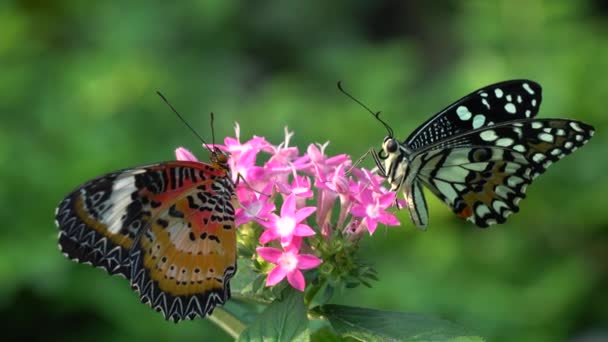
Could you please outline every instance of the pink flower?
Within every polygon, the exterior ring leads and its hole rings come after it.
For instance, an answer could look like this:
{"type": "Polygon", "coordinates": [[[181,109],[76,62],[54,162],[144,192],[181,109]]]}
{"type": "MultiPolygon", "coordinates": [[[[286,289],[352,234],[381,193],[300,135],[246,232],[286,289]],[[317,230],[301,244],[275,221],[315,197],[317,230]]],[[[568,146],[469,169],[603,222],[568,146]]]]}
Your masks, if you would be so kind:
{"type": "Polygon", "coordinates": [[[293,193],[298,197],[305,198],[309,198],[313,197],[313,191],[311,190],[311,186],[309,178],[305,176],[300,176],[296,174],[293,178],[293,180],[291,185],[284,183],[277,183],[279,191],[284,194],[288,195],[293,193]]]}
{"type": "Polygon", "coordinates": [[[260,247],[255,250],[263,259],[276,265],[268,274],[266,285],[271,286],[276,285],[286,277],[290,285],[299,291],[304,291],[306,285],[304,277],[300,270],[312,269],[320,265],[322,260],[313,255],[307,254],[299,254],[298,248],[291,248],[284,251],[270,247],[260,247]]]}
{"type": "Polygon", "coordinates": [[[239,199],[240,205],[235,212],[235,223],[236,227],[254,220],[259,223],[269,219],[271,213],[276,209],[272,198],[268,198],[272,192],[273,185],[268,183],[268,186],[259,193],[248,189],[246,186],[237,188],[237,198],[239,199]]]}
{"type": "Polygon", "coordinates": [[[391,206],[392,206],[395,200],[395,192],[390,192],[374,196],[371,190],[365,190],[361,193],[360,202],[351,208],[351,213],[355,216],[363,218],[370,234],[373,234],[377,227],[378,222],[386,225],[390,225],[394,226],[399,225],[399,222],[393,214],[384,210],[391,206]]]}
{"type": "Polygon", "coordinates": [[[190,151],[185,148],[181,147],[178,147],[175,151],[176,156],[177,160],[182,161],[198,161],[198,160],[190,151]]]}
{"type": "Polygon", "coordinates": [[[281,217],[274,214],[269,214],[269,220],[261,223],[267,228],[260,237],[260,243],[264,244],[276,239],[280,238],[281,245],[284,247],[290,244],[294,236],[298,236],[302,237],[315,235],[315,232],[308,225],[301,223],[317,209],[314,207],[306,207],[296,210],[296,198],[295,194],[290,194],[285,200],[281,209],[281,217]]]}

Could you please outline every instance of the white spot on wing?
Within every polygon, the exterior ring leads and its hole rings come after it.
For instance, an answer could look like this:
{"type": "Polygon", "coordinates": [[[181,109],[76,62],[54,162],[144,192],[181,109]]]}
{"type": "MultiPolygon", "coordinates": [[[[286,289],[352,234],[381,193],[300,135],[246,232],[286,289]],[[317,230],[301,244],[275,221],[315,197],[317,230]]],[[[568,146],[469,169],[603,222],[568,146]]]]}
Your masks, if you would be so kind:
{"type": "Polygon", "coordinates": [[[540,122],[532,122],[531,127],[534,129],[539,129],[543,127],[543,124],[540,122]]]}
{"type": "Polygon", "coordinates": [[[503,92],[500,88],[496,88],[494,91],[495,95],[497,98],[501,98],[503,96],[503,92]]]}
{"type": "Polygon", "coordinates": [[[521,138],[523,137],[523,132],[521,128],[519,127],[515,127],[514,126],[513,131],[517,133],[518,137],[521,138]]]}
{"type": "Polygon", "coordinates": [[[466,106],[459,106],[456,110],[457,115],[458,115],[461,120],[465,121],[470,119],[472,115],[471,113],[466,106]]]}
{"type": "Polygon", "coordinates": [[[538,138],[542,141],[550,143],[553,143],[554,139],[553,135],[546,133],[540,133],[538,136],[538,138]]]}
{"type": "Polygon", "coordinates": [[[536,99],[532,99],[531,103],[532,107],[536,107],[537,103],[536,99]]]}
{"type": "Polygon", "coordinates": [[[507,184],[512,187],[516,187],[519,184],[523,183],[523,179],[517,176],[513,175],[507,178],[507,184]]]}
{"type": "Polygon", "coordinates": [[[514,192],[512,189],[506,186],[502,185],[498,185],[496,188],[496,195],[497,193],[500,197],[507,198],[509,194],[514,192]]]}
{"type": "Polygon", "coordinates": [[[130,194],[138,190],[135,186],[135,178],[132,176],[127,176],[119,179],[113,184],[111,195],[107,202],[111,204],[110,212],[101,219],[108,226],[108,230],[111,234],[115,234],[119,232],[122,226],[122,222],[121,217],[126,214],[127,207],[131,200],[130,194]]]}
{"type": "Polygon", "coordinates": [[[499,146],[506,147],[512,145],[514,142],[514,140],[510,138],[501,138],[496,141],[496,145],[499,146]]]}
{"type": "Polygon", "coordinates": [[[573,147],[573,143],[569,141],[567,142],[565,142],[564,147],[567,149],[571,149],[573,147]]]}
{"type": "Polygon", "coordinates": [[[535,153],[532,158],[535,162],[539,163],[543,161],[547,157],[544,154],[540,153],[535,153]]]}
{"type": "Polygon", "coordinates": [[[482,99],[482,104],[488,108],[486,109],[490,109],[491,108],[487,100],[488,99],[483,98],[485,99],[482,99]]]}
{"type": "Polygon", "coordinates": [[[524,145],[518,144],[516,145],[514,145],[513,148],[514,150],[522,153],[526,152],[526,149],[524,145]]]}
{"type": "Polygon", "coordinates": [[[509,207],[505,202],[498,200],[494,200],[492,204],[493,207],[496,212],[500,213],[502,208],[506,209],[509,209],[509,207]]]}
{"type": "Polygon", "coordinates": [[[532,89],[528,83],[523,83],[523,87],[529,94],[533,95],[534,93],[533,89],[532,89]]]}
{"type": "Polygon", "coordinates": [[[525,112],[525,116],[528,117],[530,117],[531,113],[531,111],[530,110],[526,110],[525,112]]]}
{"type": "Polygon", "coordinates": [[[495,132],[494,130],[487,130],[480,133],[481,140],[488,141],[488,142],[496,140],[498,137],[495,132]]]}
{"type": "Polygon", "coordinates": [[[486,215],[491,213],[489,209],[486,205],[482,204],[479,204],[475,209],[476,215],[481,218],[482,217],[486,215]]]}
{"type": "Polygon", "coordinates": [[[476,129],[480,127],[482,127],[485,122],[485,116],[481,114],[478,114],[473,117],[472,124],[473,128],[476,129]]]}
{"type": "Polygon", "coordinates": [[[512,103],[507,103],[504,108],[505,108],[506,111],[511,114],[515,114],[516,112],[516,108],[514,104],[512,103]]]}

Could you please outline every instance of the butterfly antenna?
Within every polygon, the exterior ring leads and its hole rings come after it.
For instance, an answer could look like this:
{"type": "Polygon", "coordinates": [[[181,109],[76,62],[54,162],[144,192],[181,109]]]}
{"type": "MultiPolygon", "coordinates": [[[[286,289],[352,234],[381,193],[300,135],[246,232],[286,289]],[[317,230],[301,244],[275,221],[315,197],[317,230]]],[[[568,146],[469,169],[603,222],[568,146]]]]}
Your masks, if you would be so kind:
{"type": "Polygon", "coordinates": [[[380,115],[381,111],[374,112],[367,106],[359,100],[343,89],[342,85],[342,81],[338,81],[337,84],[338,89],[345,95],[365,109],[377,119],[386,129],[390,137],[393,137],[393,131],[391,127],[383,120],[380,117],[380,115]]]}
{"type": "Polygon", "coordinates": [[[194,129],[179,113],[171,104],[166,98],[160,91],[157,91],[157,93],[161,98],[177,116],[190,130],[203,144],[203,145],[209,149],[208,145],[207,144],[200,134],[197,133],[194,129]]]}
{"type": "Polygon", "coordinates": [[[215,144],[214,124],[214,114],[212,111],[210,114],[210,115],[211,135],[212,133],[212,145],[214,146],[214,150],[216,149],[215,144]]]}

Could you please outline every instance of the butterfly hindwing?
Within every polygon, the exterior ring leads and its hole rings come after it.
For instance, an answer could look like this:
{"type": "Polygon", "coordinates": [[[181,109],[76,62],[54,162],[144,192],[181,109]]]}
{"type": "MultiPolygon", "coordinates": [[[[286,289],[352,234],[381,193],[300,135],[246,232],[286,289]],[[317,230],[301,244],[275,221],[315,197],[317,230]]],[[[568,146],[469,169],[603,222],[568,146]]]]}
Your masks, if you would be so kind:
{"type": "Polygon", "coordinates": [[[460,99],[432,117],[420,126],[405,140],[404,144],[414,151],[433,144],[458,134],[472,130],[504,122],[535,117],[542,101],[542,89],[538,83],[528,80],[511,80],[490,85],[480,89],[460,99]]]}
{"type": "Polygon", "coordinates": [[[177,320],[209,315],[216,305],[225,303],[230,296],[229,281],[236,272],[236,238],[234,222],[234,208],[232,202],[233,185],[227,177],[217,179],[211,178],[197,182],[195,186],[182,193],[176,198],[167,198],[167,194],[162,194],[152,199],[162,203],[168,203],[166,207],[155,216],[132,252],[132,269],[131,280],[134,287],[140,294],[142,300],[163,313],[167,319],[177,320]]]}
{"type": "Polygon", "coordinates": [[[588,141],[593,134],[593,127],[580,122],[560,119],[543,119],[522,121],[501,124],[493,127],[471,132],[455,138],[463,146],[451,147],[450,140],[446,141],[446,148],[429,150],[418,155],[421,164],[418,176],[431,191],[451,207],[454,212],[481,227],[486,227],[495,223],[504,223],[509,215],[519,211],[519,202],[524,198],[527,186],[551,164],[571,153],[588,141]],[[462,144],[463,138],[468,144],[462,144]]]}
{"type": "Polygon", "coordinates": [[[232,201],[233,186],[224,168],[208,164],[181,161],[163,163],[123,170],[100,177],[86,183],[67,196],[60,204],[57,210],[56,219],[60,232],[59,237],[60,248],[69,258],[103,268],[112,274],[120,274],[130,279],[131,285],[140,295],[141,299],[163,313],[167,319],[179,320],[210,314],[215,305],[224,303],[230,296],[228,282],[236,270],[236,242],[232,201]],[[215,277],[209,277],[211,270],[215,273],[215,277]]]}

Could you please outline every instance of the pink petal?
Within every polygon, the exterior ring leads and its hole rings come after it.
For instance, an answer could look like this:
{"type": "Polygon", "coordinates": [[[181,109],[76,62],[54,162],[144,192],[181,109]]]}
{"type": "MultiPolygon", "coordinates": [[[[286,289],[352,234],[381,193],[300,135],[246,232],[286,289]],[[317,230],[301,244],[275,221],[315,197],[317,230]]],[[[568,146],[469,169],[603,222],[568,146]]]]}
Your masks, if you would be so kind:
{"type": "Polygon", "coordinates": [[[312,236],[316,234],[314,230],[310,227],[308,225],[302,224],[298,224],[295,228],[293,234],[293,235],[298,236],[304,237],[305,236],[312,236]]]}
{"type": "Polygon", "coordinates": [[[236,210],[235,217],[235,226],[238,227],[249,222],[253,220],[253,218],[248,215],[244,209],[240,208],[236,210]]]}
{"type": "Polygon", "coordinates": [[[313,162],[317,162],[322,161],[323,157],[322,153],[314,144],[310,144],[307,150],[307,154],[313,162]]]}
{"type": "Polygon", "coordinates": [[[277,264],[280,257],[283,253],[284,252],[276,248],[268,247],[257,247],[256,250],[257,254],[265,260],[269,262],[277,264]]]}
{"type": "Polygon", "coordinates": [[[279,238],[279,236],[275,229],[266,229],[261,235],[259,239],[259,241],[261,244],[265,244],[269,242],[278,238],[279,238]]]}
{"type": "Polygon", "coordinates": [[[301,269],[309,269],[314,268],[318,266],[322,263],[321,259],[313,255],[307,254],[300,254],[302,255],[298,255],[298,268],[301,269]]]}
{"type": "Polygon", "coordinates": [[[400,225],[400,223],[398,219],[391,213],[385,212],[379,217],[378,221],[386,225],[395,226],[400,225]]]}
{"type": "Polygon", "coordinates": [[[291,235],[282,236],[280,239],[281,246],[284,248],[288,246],[292,243],[293,238],[293,234],[289,234],[291,235]]]}
{"type": "MultiPolygon", "coordinates": [[[[335,156],[326,159],[325,163],[328,165],[340,165],[346,163],[349,159],[349,157],[347,155],[343,154],[335,156]]],[[[350,162],[346,164],[350,165],[350,162]]]]}
{"type": "Polygon", "coordinates": [[[296,289],[302,291],[304,291],[305,287],[305,280],[303,275],[302,272],[296,269],[292,272],[288,274],[287,275],[288,282],[296,289]]]}
{"type": "Polygon", "coordinates": [[[377,227],[377,221],[372,219],[366,218],[365,221],[369,234],[372,235],[375,231],[377,227]]]}
{"type": "Polygon", "coordinates": [[[175,151],[176,156],[177,160],[184,161],[198,161],[196,157],[188,150],[187,149],[182,147],[178,147],[175,151]]]}
{"type": "Polygon", "coordinates": [[[295,195],[291,194],[285,200],[281,209],[281,217],[283,217],[292,216],[295,211],[296,207],[296,201],[295,195]]]}
{"type": "Polygon", "coordinates": [[[387,208],[394,204],[396,194],[393,192],[388,192],[388,193],[381,195],[379,199],[379,202],[382,208],[387,208]]]}
{"type": "Polygon", "coordinates": [[[317,210],[316,209],[315,207],[305,207],[300,209],[295,212],[295,219],[297,223],[301,222],[317,210]]]}
{"type": "Polygon", "coordinates": [[[372,196],[372,192],[370,190],[366,190],[362,192],[360,196],[361,202],[363,205],[370,204],[374,204],[374,201],[372,196]]]}
{"type": "Polygon", "coordinates": [[[286,270],[280,266],[275,266],[269,273],[267,279],[266,286],[271,286],[275,285],[284,279],[287,274],[286,270]]]}
{"type": "Polygon", "coordinates": [[[294,236],[293,237],[290,244],[286,245],[287,246],[282,246],[285,252],[291,252],[297,255],[299,251],[303,240],[302,237],[294,236]]]}
{"type": "Polygon", "coordinates": [[[271,212],[266,218],[268,219],[265,221],[261,222],[262,226],[263,226],[268,229],[275,230],[276,232],[277,228],[277,222],[279,218],[276,214],[272,214],[271,212]]]}
{"type": "Polygon", "coordinates": [[[360,205],[355,205],[351,208],[350,212],[355,216],[360,217],[366,217],[367,215],[366,209],[364,206],[360,205]]]}

